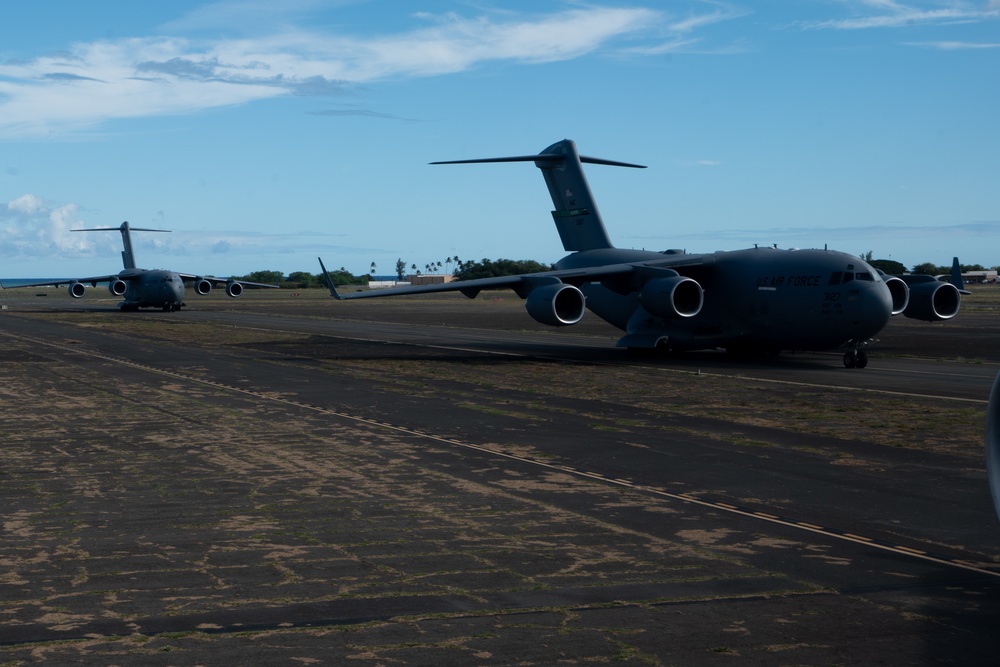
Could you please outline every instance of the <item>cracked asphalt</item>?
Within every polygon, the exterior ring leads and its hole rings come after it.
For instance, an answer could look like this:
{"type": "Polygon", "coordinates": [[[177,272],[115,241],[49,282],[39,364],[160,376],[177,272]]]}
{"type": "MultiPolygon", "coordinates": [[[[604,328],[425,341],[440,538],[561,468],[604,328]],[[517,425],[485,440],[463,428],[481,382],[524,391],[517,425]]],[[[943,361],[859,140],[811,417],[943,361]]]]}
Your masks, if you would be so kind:
{"type": "MultiPolygon", "coordinates": [[[[623,371],[583,357],[576,363],[533,357],[502,359],[486,352],[343,336],[293,332],[297,318],[326,312],[327,306],[278,301],[252,305],[253,293],[238,304],[277,315],[274,331],[241,323],[239,308],[211,301],[187,314],[62,311],[26,298],[0,314],[0,429],[4,462],[0,471],[0,664],[354,664],[361,665],[736,664],[995,664],[1000,641],[1000,544],[977,447],[940,443],[928,432],[925,447],[909,449],[877,442],[878,423],[846,431],[836,425],[838,390],[813,389],[806,400],[829,404],[806,425],[746,417],[770,410],[750,381],[666,375],[649,365],[623,371]],[[687,397],[695,408],[721,393],[735,400],[707,411],[673,408],[687,397]]],[[[418,332],[427,322],[452,317],[451,301],[419,307],[381,306],[370,317],[418,332]]],[[[935,417],[975,422],[984,408],[975,406],[935,417]]],[[[772,387],[771,396],[791,401],[802,390],[772,387]]],[[[507,305],[497,304],[487,317],[508,322],[507,305]]],[[[522,333],[515,321],[505,332],[515,346],[522,333]]],[[[941,409],[915,400],[915,411],[941,409]]]]}

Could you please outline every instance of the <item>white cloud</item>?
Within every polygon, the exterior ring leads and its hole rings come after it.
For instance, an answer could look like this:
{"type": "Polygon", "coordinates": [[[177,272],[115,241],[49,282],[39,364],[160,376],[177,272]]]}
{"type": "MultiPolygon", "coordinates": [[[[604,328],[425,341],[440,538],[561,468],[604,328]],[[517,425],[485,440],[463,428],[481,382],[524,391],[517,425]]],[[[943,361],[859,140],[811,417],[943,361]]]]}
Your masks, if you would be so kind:
{"type": "Polygon", "coordinates": [[[987,237],[1000,237],[1000,221],[975,221],[961,223],[930,225],[916,225],[901,223],[874,224],[865,226],[843,226],[829,227],[810,225],[799,227],[782,227],[742,229],[711,229],[675,234],[666,237],[662,235],[644,236],[643,240],[661,240],[665,238],[687,241],[723,240],[747,242],[754,242],[760,239],[779,239],[782,244],[818,247],[823,242],[828,240],[832,243],[838,243],[880,240],[919,239],[962,238],[983,239],[987,237]]]}
{"type": "MultiPolygon", "coordinates": [[[[528,17],[464,18],[452,14],[435,17],[432,25],[401,34],[365,37],[286,29],[264,37],[199,41],[170,37],[145,37],[75,44],[66,52],[22,62],[0,63],[0,137],[44,136],[93,127],[108,120],[185,113],[286,95],[336,94],[350,85],[390,78],[432,76],[459,72],[487,62],[542,63],[577,58],[607,45],[613,39],[643,32],[659,19],[659,13],[645,8],[590,7],[528,17]]],[[[220,3],[206,9],[213,21],[218,13],[246,3],[220,3]]]]}
{"type": "Polygon", "coordinates": [[[683,34],[717,23],[743,17],[750,14],[750,10],[722,3],[717,3],[713,11],[703,14],[694,14],[669,22],[668,29],[672,32],[683,34]]]}
{"type": "Polygon", "coordinates": [[[906,45],[939,50],[970,50],[993,49],[1000,48],[1000,43],[979,43],[952,41],[938,41],[936,42],[911,42],[905,43],[906,45]]]}
{"type": "MultiPolygon", "coordinates": [[[[74,231],[90,227],[81,216],[81,207],[74,203],[52,204],[30,193],[18,197],[4,205],[0,203],[0,257],[23,260],[28,259],[58,257],[62,260],[71,261],[83,258],[94,259],[94,270],[114,273],[121,269],[119,254],[122,249],[121,237],[117,230],[98,233],[81,233],[74,231]]],[[[133,243],[140,263],[146,259],[150,265],[155,264],[155,258],[170,254],[196,254],[203,251],[207,238],[209,244],[215,241],[214,252],[222,252],[220,244],[225,244],[225,250],[238,249],[253,253],[276,247],[280,240],[279,234],[262,240],[252,235],[225,233],[190,232],[185,234],[147,234],[139,232],[133,235],[133,243]]]]}
{"type": "Polygon", "coordinates": [[[11,201],[7,205],[9,210],[26,215],[33,215],[44,209],[44,204],[42,200],[34,195],[30,194],[26,194],[11,201]]]}
{"type": "Polygon", "coordinates": [[[853,12],[855,16],[849,18],[807,22],[801,25],[805,28],[811,29],[859,30],[863,29],[908,27],[922,25],[966,23],[986,21],[1000,18],[1000,9],[996,0],[992,0],[986,4],[977,6],[966,2],[935,2],[927,7],[919,7],[900,3],[893,0],[861,0],[857,2],[845,2],[849,6],[854,6],[853,12]]]}
{"type": "Polygon", "coordinates": [[[690,36],[691,33],[718,23],[739,19],[751,14],[750,10],[720,2],[708,2],[715,7],[712,11],[705,13],[693,13],[680,17],[669,17],[660,30],[668,35],[667,39],[651,46],[643,46],[630,49],[627,52],[639,55],[662,55],[674,53],[716,54],[716,55],[745,53],[747,50],[741,43],[717,48],[696,47],[702,40],[690,36]]]}
{"type": "Polygon", "coordinates": [[[352,0],[345,0],[338,2],[330,0],[284,0],[277,2],[270,0],[224,0],[196,8],[179,18],[166,23],[160,28],[169,32],[182,31],[247,29],[273,26],[275,22],[287,21],[295,17],[307,14],[313,10],[339,5],[349,4],[352,0]]]}
{"type": "Polygon", "coordinates": [[[0,208],[0,228],[4,232],[0,245],[0,255],[7,257],[50,257],[55,253],[61,255],[92,256],[95,252],[96,247],[89,235],[71,233],[71,229],[80,229],[85,226],[80,216],[80,207],[72,203],[53,206],[29,192],[7,203],[5,208],[0,208]]]}

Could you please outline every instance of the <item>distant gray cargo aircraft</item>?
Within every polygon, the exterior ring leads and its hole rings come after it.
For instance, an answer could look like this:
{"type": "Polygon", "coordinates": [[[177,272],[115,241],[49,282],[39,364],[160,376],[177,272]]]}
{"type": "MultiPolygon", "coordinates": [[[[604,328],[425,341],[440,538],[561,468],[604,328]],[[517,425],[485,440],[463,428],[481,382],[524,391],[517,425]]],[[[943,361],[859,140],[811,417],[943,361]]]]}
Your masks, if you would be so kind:
{"type": "Polygon", "coordinates": [[[96,288],[97,283],[107,282],[109,290],[114,296],[124,297],[118,305],[122,311],[132,311],[142,308],[161,308],[165,311],[175,311],[184,306],[185,282],[191,282],[196,292],[201,295],[207,295],[215,285],[225,284],[227,294],[231,297],[239,297],[243,292],[244,286],[275,288],[279,286],[241,281],[232,279],[181,273],[165,270],[136,269],[130,231],[166,232],[170,230],[132,228],[126,220],[120,227],[81,229],[71,231],[121,231],[124,248],[122,255],[124,269],[117,274],[74,279],[55,279],[15,285],[9,288],[68,285],[68,292],[72,298],[84,297],[87,283],[96,288]]]}
{"type": "Polygon", "coordinates": [[[643,168],[637,165],[578,155],[575,142],[563,139],[535,155],[431,163],[533,162],[542,172],[555,208],[552,214],[565,250],[571,253],[558,262],[554,271],[446,283],[339,294],[319,259],[332,296],[338,299],[369,298],[456,290],[473,299],[482,289],[509,288],[526,300],[526,310],[536,321],[557,327],[578,323],[587,309],[626,333],[616,345],[635,350],[691,350],[721,348],[740,353],[776,353],[783,350],[823,350],[847,348],[842,361],[848,369],[867,366],[866,345],[896,314],[927,321],[950,319],[959,311],[960,295],[956,286],[930,277],[909,282],[880,273],[858,257],[830,250],[781,250],[769,247],[691,255],[674,249],[661,252],[615,248],[611,243],[585,177],[581,163],[643,168]]]}

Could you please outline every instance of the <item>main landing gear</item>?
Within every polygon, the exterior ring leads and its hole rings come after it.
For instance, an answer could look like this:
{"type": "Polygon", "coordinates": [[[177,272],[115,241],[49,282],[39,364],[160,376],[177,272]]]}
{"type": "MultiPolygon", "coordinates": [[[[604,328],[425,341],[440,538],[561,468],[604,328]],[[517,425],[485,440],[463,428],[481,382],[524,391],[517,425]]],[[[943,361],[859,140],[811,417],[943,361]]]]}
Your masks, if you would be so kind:
{"type": "Polygon", "coordinates": [[[853,348],[845,352],[843,359],[843,361],[845,368],[865,368],[868,363],[868,358],[866,353],[863,349],[853,348]]]}

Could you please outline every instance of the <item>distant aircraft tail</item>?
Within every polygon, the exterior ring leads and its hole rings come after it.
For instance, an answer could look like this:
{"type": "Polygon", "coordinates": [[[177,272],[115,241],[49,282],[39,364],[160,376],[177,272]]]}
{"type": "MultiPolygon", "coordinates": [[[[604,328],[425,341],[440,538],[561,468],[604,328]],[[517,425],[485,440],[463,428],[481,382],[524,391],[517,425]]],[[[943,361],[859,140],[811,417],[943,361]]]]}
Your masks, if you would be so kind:
{"type": "Polygon", "coordinates": [[[582,163],[641,168],[645,166],[578,155],[575,143],[571,140],[565,139],[550,146],[537,155],[435,162],[430,164],[454,164],[532,161],[542,172],[555,208],[552,214],[565,250],[570,252],[609,248],[613,247],[582,169],[582,163]]]}
{"type": "Polygon", "coordinates": [[[122,252],[123,265],[125,269],[133,269],[137,268],[135,261],[131,239],[130,231],[169,232],[170,230],[151,229],[143,228],[132,228],[126,220],[118,227],[94,228],[71,230],[72,231],[83,231],[87,232],[96,231],[120,231],[122,236],[124,250],[122,252]]]}

